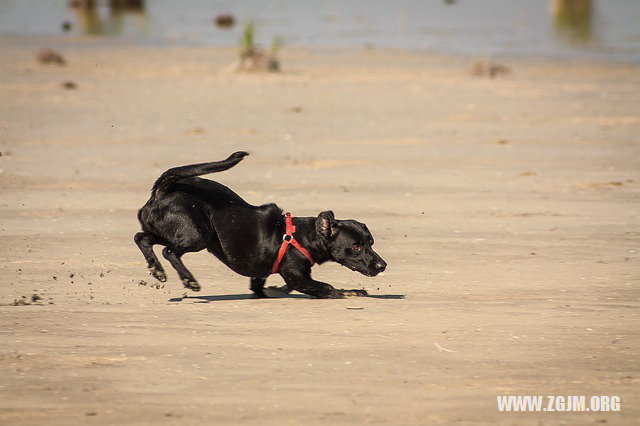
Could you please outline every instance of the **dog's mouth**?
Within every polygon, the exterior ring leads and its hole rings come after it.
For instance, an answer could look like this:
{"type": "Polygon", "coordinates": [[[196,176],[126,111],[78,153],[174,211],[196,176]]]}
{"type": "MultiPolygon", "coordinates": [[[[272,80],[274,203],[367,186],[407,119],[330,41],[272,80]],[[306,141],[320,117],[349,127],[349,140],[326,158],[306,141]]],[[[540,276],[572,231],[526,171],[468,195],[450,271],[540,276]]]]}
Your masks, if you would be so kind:
{"type": "Polygon", "coordinates": [[[344,266],[352,270],[368,277],[373,277],[379,274],[380,271],[366,269],[364,268],[359,268],[359,267],[347,264],[342,264],[342,266],[344,266]]]}

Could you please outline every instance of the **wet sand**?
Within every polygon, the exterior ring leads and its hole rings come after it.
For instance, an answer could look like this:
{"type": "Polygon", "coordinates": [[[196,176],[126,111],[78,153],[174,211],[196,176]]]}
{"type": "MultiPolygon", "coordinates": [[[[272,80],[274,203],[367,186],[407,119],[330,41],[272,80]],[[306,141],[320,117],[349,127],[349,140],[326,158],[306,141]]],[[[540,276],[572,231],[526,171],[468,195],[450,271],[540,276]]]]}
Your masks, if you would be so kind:
{"type": "Polygon", "coordinates": [[[639,417],[638,323],[640,263],[640,66],[501,59],[513,72],[495,79],[471,77],[472,60],[392,50],[284,48],[282,74],[237,74],[230,71],[235,49],[131,47],[96,42],[4,37],[0,39],[0,283],[0,424],[427,424],[440,422],[524,424],[634,424],[639,417]],[[221,159],[241,148],[252,154],[233,170],[211,177],[229,186],[254,205],[271,201],[301,217],[332,209],[338,218],[355,218],[366,223],[376,239],[375,248],[390,264],[385,274],[371,279],[331,263],[314,268],[314,277],[343,288],[363,288],[380,297],[321,300],[297,297],[263,300],[251,299],[246,278],[236,275],[207,253],[188,254],[183,259],[204,289],[188,295],[166,261],[169,282],[160,285],[148,275],[143,257],[131,240],[139,228],[136,215],[156,177],[170,166],[221,159]],[[620,413],[499,413],[496,395],[586,395],[618,395],[620,413]],[[38,65],[34,52],[49,45],[64,54],[66,66],[38,65]]]}

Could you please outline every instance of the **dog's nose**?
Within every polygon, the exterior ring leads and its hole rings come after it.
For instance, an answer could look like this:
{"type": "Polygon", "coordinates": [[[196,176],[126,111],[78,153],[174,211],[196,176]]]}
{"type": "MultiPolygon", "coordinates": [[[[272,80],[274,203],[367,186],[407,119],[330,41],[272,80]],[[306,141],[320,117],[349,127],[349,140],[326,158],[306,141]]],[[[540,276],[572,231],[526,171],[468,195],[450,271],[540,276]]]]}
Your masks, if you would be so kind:
{"type": "Polygon", "coordinates": [[[374,266],[377,271],[381,272],[385,270],[387,265],[383,260],[380,260],[376,262],[374,266]]]}

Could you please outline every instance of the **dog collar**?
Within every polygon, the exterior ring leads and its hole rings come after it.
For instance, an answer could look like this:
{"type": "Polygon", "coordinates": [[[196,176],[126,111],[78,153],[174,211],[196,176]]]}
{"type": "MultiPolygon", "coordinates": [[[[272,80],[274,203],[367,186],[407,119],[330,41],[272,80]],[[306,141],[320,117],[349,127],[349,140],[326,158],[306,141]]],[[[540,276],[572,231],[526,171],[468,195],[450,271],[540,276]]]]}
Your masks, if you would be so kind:
{"type": "Polygon", "coordinates": [[[290,244],[292,245],[306,257],[310,262],[312,267],[314,265],[314,261],[309,252],[304,248],[293,238],[296,228],[293,224],[291,213],[287,212],[285,216],[286,230],[283,236],[283,240],[279,250],[278,255],[273,265],[272,270],[272,274],[277,272],[282,259],[287,249],[290,244]]]}

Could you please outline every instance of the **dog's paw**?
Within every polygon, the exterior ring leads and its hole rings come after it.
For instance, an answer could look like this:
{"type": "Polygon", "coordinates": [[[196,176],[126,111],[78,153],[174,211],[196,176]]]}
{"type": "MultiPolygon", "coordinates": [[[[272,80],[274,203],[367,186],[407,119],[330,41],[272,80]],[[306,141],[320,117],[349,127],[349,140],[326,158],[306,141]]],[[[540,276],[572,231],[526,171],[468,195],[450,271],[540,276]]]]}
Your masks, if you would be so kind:
{"type": "Polygon", "coordinates": [[[185,278],[183,279],[182,279],[184,286],[195,292],[201,291],[200,290],[201,288],[199,284],[194,280],[190,280],[186,278],[185,278]]]}
{"type": "Polygon", "coordinates": [[[156,267],[149,267],[150,274],[155,278],[161,282],[165,282],[167,281],[167,277],[164,271],[165,270],[154,268],[156,267]]]}
{"type": "Polygon", "coordinates": [[[287,297],[289,293],[290,292],[286,286],[281,287],[271,286],[264,289],[264,293],[266,297],[271,298],[280,298],[287,297]]]}
{"type": "Polygon", "coordinates": [[[354,297],[352,296],[359,297],[364,297],[368,296],[368,292],[366,290],[354,289],[352,290],[340,290],[342,293],[344,297],[354,297]]]}

